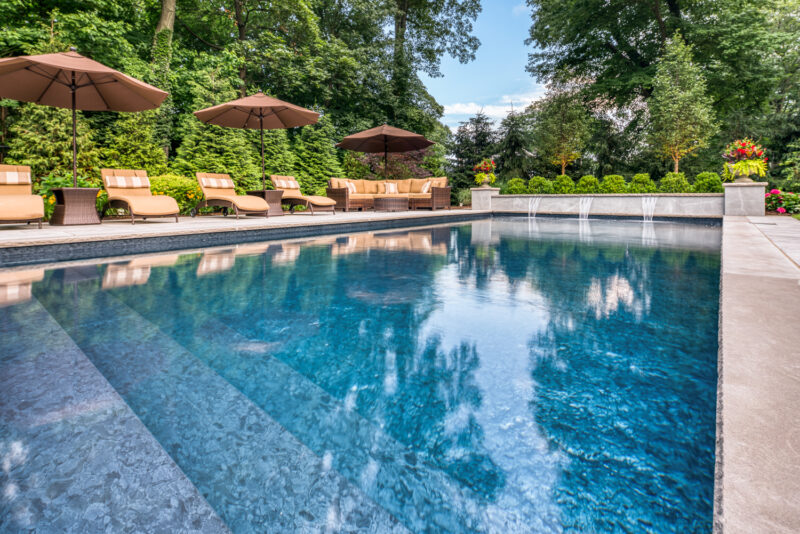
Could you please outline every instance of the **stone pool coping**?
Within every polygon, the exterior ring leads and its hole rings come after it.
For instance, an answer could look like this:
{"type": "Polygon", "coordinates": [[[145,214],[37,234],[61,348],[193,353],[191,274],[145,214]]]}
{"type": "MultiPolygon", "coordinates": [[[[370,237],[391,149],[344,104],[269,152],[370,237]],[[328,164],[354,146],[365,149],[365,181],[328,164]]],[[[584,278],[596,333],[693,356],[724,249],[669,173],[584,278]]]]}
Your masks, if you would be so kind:
{"type": "Polygon", "coordinates": [[[796,410],[800,404],[800,330],[795,323],[800,314],[800,221],[785,217],[725,217],[723,222],[720,306],[720,343],[718,365],[717,448],[715,481],[714,532],[785,533],[800,531],[800,429],[796,410]]]}

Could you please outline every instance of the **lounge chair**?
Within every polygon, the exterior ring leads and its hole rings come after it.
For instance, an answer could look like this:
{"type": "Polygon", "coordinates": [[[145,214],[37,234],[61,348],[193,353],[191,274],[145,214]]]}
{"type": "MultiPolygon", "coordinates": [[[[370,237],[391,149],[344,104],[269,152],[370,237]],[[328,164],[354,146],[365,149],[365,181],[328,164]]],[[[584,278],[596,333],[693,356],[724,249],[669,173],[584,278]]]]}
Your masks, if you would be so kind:
{"type": "Polygon", "coordinates": [[[195,173],[204,196],[204,200],[198,203],[192,211],[192,216],[196,215],[198,208],[203,207],[215,206],[232,209],[238,219],[240,214],[256,214],[268,217],[269,205],[263,198],[249,195],[237,195],[234,188],[234,183],[228,174],[202,173],[195,173]]]}
{"type": "Polygon", "coordinates": [[[42,196],[32,195],[31,168],[28,166],[0,165],[0,222],[6,223],[37,222],[38,228],[42,228],[42,220],[44,216],[44,202],[42,196]]]}
{"type": "Polygon", "coordinates": [[[336,201],[328,197],[316,196],[307,196],[301,194],[299,184],[294,176],[269,175],[275,189],[284,191],[281,202],[290,206],[292,212],[297,205],[308,207],[313,216],[315,208],[321,210],[330,211],[335,214],[336,201]]]}
{"type": "Polygon", "coordinates": [[[105,209],[126,209],[130,214],[132,224],[135,224],[135,218],[145,220],[149,217],[175,217],[175,221],[178,222],[179,206],[174,198],[164,195],[151,195],[150,184],[146,171],[142,170],[116,169],[101,169],[101,174],[104,186],[108,194],[108,203],[105,209]]]}

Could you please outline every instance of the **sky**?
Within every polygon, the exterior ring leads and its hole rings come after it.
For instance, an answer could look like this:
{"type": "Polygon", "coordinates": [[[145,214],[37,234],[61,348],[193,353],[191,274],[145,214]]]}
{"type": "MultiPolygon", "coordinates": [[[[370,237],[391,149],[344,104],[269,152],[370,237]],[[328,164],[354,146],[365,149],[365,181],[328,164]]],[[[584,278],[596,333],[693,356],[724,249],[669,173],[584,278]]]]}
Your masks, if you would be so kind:
{"type": "Polygon", "coordinates": [[[473,61],[464,65],[447,55],[443,58],[441,66],[442,77],[435,79],[421,73],[422,80],[433,97],[446,108],[442,121],[453,129],[482,109],[484,113],[497,122],[506,116],[512,105],[516,109],[524,108],[544,92],[544,86],[538,83],[525,69],[528,54],[533,48],[524,44],[531,24],[530,11],[523,0],[483,0],[483,9],[474,24],[473,34],[482,42],[473,61]]]}

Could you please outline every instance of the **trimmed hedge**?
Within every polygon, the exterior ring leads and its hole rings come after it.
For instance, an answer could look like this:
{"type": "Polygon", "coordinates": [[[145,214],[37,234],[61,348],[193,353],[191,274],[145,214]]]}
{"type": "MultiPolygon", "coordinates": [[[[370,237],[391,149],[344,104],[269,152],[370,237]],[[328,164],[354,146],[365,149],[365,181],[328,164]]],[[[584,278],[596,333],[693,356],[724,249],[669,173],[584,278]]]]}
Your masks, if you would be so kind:
{"type": "Polygon", "coordinates": [[[722,193],[724,190],[720,176],[714,172],[704,172],[697,175],[693,187],[693,191],[696,193],[722,193]]]}
{"type": "Polygon", "coordinates": [[[520,178],[513,178],[507,183],[506,190],[506,194],[527,194],[528,190],[524,180],[520,178]]]}
{"type": "Polygon", "coordinates": [[[666,174],[664,178],[660,181],[659,187],[659,191],[663,193],[688,193],[692,192],[692,187],[687,180],[684,173],[675,173],[671,172],[666,174]]]}
{"type": "Polygon", "coordinates": [[[558,175],[553,185],[553,189],[555,194],[572,194],[574,191],[575,185],[572,179],[567,175],[558,175]]]}
{"type": "Polygon", "coordinates": [[[170,196],[176,200],[182,214],[187,214],[202,198],[202,192],[196,179],[194,179],[175,174],[167,174],[163,175],[150,177],[151,190],[153,195],[165,195],[170,196]]]}
{"type": "Polygon", "coordinates": [[[618,194],[627,193],[628,188],[624,177],[620,175],[605,175],[603,178],[599,188],[599,192],[605,194],[618,194]]]}
{"type": "Polygon", "coordinates": [[[628,192],[638,194],[655,193],[658,189],[648,173],[639,173],[634,176],[628,186],[628,192]]]}
{"type": "Polygon", "coordinates": [[[575,189],[575,193],[582,194],[593,194],[599,192],[599,182],[596,177],[590,175],[586,175],[580,178],[575,189]]]}
{"type": "Polygon", "coordinates": [[[553,183],[549,180],[540,176],[536,176],[531,178],[528,184],[528,194],[554,194],[554,187],[553,183]]]}

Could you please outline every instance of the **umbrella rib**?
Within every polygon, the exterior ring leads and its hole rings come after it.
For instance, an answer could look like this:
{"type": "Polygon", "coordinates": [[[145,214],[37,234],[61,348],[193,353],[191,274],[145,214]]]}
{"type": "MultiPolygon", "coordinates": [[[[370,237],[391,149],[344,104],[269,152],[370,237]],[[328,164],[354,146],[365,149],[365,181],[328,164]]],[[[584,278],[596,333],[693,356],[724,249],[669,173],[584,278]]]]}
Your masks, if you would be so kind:
{"type": "MultiPolygon", "coordinates": [[[[103,102],[106,108],[110,110],[111,108],[99,89],[97,89],[96,92],[103,102]]],[[[87,72],[86,76],[90,83],[89,83],[82,87],[91,86],[93,82],[87,72]]],[[[98,84],[93,84],[96,85],[98,84]]]]}
{"type": "Polygon", "coordinates": [[[36,100],[35,102],[40,101],[43,96],[47,93],[54,82],[59,83],[64,83],[57,80],[57,76],[55,77],[35,71],[29,66],[24,69],[35,74],[46,78],[50,80],[45,88],[36,100]]]}

